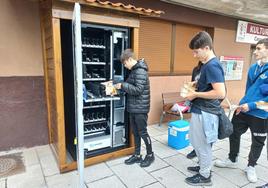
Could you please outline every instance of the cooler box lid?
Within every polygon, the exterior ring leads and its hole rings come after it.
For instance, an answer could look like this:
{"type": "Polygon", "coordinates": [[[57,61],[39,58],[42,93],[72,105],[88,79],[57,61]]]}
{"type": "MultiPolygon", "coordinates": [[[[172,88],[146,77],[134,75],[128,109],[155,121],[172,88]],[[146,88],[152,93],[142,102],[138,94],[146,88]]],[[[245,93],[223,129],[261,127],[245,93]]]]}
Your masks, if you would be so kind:
{"type": "Polygon", "coordinates": [[[189,122],[184,120],[178,120],[174,121],[170,121],[168,124],[169,127],[184,128],[189,127],[189,122]]]}

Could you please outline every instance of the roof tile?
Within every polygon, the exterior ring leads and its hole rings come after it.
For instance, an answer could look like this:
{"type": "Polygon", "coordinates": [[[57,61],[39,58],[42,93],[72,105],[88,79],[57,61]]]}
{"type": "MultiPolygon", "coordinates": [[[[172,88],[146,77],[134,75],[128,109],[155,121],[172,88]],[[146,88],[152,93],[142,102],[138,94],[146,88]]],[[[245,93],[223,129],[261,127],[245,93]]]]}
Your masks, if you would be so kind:
{"type": "Polygon", "coordinates": [[[126,5],[122,3],[118,2],[119,3],[114,3],[109,1],[93,0],[84,0],[88,3],[96,3],[102,5],[107,5],[117,8],[123,8],[127,10],[132,10],[138,13],[142,14],[146,13],[144,14],[153,14],[157,15],[164,14],[164,12],[159,10],[147,9],[140,7],[135,7],[135,6],[130,4],[126,5]]]}

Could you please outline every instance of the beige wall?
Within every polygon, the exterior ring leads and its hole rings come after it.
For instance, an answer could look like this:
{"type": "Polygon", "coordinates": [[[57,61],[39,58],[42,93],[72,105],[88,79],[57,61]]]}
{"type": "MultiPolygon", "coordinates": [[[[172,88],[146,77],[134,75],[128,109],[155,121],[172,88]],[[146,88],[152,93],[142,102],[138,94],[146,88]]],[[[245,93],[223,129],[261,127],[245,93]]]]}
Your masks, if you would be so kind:
{"type": "Polygon", "coordinates": [[[38,76],[43,75],[43,63],[42,56],[40,24],[39,18],[38,3],[37,1],[17,0],[1,0],[0,13],[0,29],[1,33],[0,38],[0,77],[7,76],[38,76]]]}
{"type": "Polygon", "coordinates": [[[239,56],[244,58],[244,62],[242,80],[240,81],[226,81],[227,89],[227,95],[230,100],[234,103],[238,103],[241,98],[244,94],[247,76],[247,72],[249,67],[251,54],[250,56],[250,45],[248,44],[235,42],[236,31],[234,30],[228,30],[216,28],[215,30],[214,37],[214,43],[215,51],[218,57],[222,55],[227,56],[239,56]]]}
{"type": "Polygon", "coordinates": [[[150,77],[151,97],[151,106],[148,118],[148,123],[151,124],[158,123],[162,112],[162,93],[167,92],[177,92],[181,89],[180,88],[184,82],[188,82],[191,80],[191,76],[154,76],[150,77]]]}

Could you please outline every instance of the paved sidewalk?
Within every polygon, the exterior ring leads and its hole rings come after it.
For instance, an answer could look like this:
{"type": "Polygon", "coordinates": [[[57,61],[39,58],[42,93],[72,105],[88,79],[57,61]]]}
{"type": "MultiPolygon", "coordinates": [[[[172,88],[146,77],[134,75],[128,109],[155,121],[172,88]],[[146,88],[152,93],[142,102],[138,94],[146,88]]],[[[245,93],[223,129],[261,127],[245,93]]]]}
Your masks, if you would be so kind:
{"type": "MultiPolygon", "coordinates": [[[[186,170],[187,166],[196,165],[196,159],[190,160],[186,158],[186,154],[192,150],[192,147],[190,146],[182,150],[175,150],[167,146],[167,127],[164,123],[161,127],[154,125],[147,127],[152,138],[153,148],[156,158],[155,162],[149,168],[142,168],[137,164],[128,166],[124,164],[125,157],[101,163],[85,168],[85,184],[87,188],[136,188],[140,187],[147,188],[161,188],[165,187],[170,188],[176,188],[192,187],[184,182],[185,177],[193,175],[186,170]]],[[[24,161],[26,168],[25,172],[5,178],[0,178],[0,188],[77,188],[77,171],[73,171],[68,173],[60,174],[49,146],[46,145],[22,150],[14,150],[7,152],[9,153],[23,152],[24,161]]],[[[252,188],[262,184],[268,181],[268,164],[265,147],[256,167],[258,176],[258,182],[254,184],[248,182],[243,170],[246,166],[247,162],[247,157],[250,145],[250,133],[248,132],[242,136],[241,151],[239,158],[239,169],[222,169],[214,167],[212,176],[213,184],[212,188],[231,188],[235,187],[252,188]]],[[[217,158],[223,159],[227,157],[229,144],[227,139],[219,141],[213,145],[213,152],[214,160],[217,158]]],[[[8,153],[0,152],[0,156],[8,153]]],[[[143,144],[143,153],[145,153],[143,144]]]]}

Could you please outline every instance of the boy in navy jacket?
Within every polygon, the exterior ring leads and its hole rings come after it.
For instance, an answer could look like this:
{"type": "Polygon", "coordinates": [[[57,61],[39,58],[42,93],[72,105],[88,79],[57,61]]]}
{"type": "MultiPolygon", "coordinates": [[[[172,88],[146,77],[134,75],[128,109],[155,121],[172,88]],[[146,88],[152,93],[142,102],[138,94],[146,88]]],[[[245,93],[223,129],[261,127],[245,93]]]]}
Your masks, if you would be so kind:
{"type": "Polygon", "coordinates": [[[268,37],[259,41],[256,46],[256,50],[254,52],[255,57],[258,61],[249,68],[247,81],[245,95],[240,101],[240,105],[237,109],[233,117],[232,122],[234,126],[234,130],[233,134],[229,137],[230,147],[229,158],[224,161],[218,160],[215,162],[215,166],[225,168],[237,168],[237,159],[239,151],[240,143],[240,138],[242,134],[246,132],[249,128],[251,132],[252,137],[252,141],[250,151],[248,158],[248,165],[245,170],[247,177],[250,182],[257,182],[257,175],[255,169],[255,165],[256,165],[262,151],[267,134],[268,128],[268,112],[264,110],[257,108],[257,103],[261,101],[268,102],[268,96],[262,88],[267,82],[268,76],[268,37]]]}

